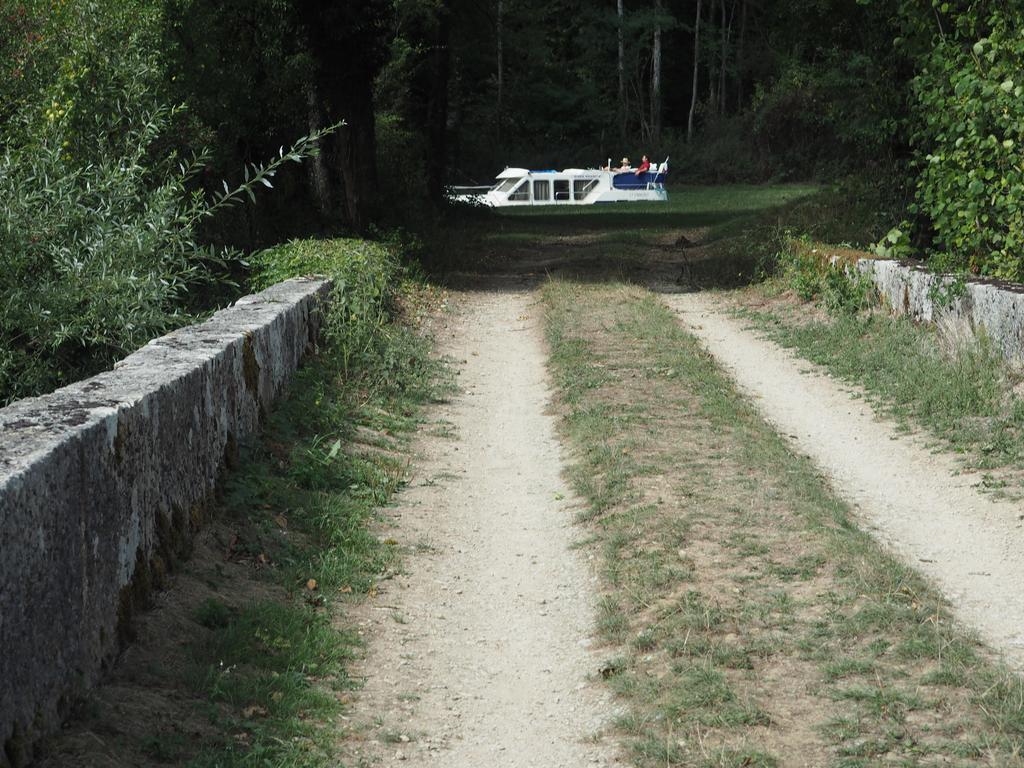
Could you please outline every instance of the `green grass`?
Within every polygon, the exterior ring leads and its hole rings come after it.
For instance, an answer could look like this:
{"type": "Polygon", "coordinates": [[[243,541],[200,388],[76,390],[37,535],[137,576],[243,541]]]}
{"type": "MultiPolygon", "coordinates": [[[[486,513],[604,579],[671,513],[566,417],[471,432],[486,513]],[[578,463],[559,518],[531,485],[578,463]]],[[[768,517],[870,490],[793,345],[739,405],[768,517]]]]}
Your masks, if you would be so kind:
{"type": "Polygon", "coordinates": [[[663,203],[623,203],[589,206],[558,207],[548,206],[498,209],[491,219],[483,242],[530,244],[544,244],[557,237],[560,242],[573,237],[585,238],[589,249],[604,252],[649,245],[653,239],[666,234],[709,228],[716,232],[726,232],[732,222],[748,220],[764,212],[813,195],[818,188],[807,185],[757,186],[737,186],[727,187],[687,187],[670,189],[669,200],[663,203]]]}
{"type": "Polygon", "coordinates": [[[544,288],[552,371],[561,402],[563,430],[576,456],[570,475],[589,507],[580,515],[588,547],[601,557],[605,588],[598,609],[598,628],[610,658],[602,675],[626,709],[616,726],[638,766],[691,765],[776,765],[795,757],[815,765],[1024,764],[1024,684],[992,662],[987,651],[954,624],[947,605],[916,572],[888,555],[853,524],[847,506],[832,494],[809,459],[793,454],[785,441],[765,424],[706,353],[653,295],[614,283],[585,284],[555,280],[544,288]]]}
{"type": "Polygon", "coordinates": [[[653,247],[662,255],[658,258],[677,258],[682,236],[692,240],[708,231],[728,234],[738,221],[749,221],[769,211],[815,195],[817,186],[793,184],[772,186],[672,187],[665,203],[623,203],[588,206],[546,206],[498,209],[474,213],[472,218],[460,222],[436,245],[439,267],[485,271],[496,268],[531,269],[536,260],[553,257],[571,266],[574,259],[585,259],[589,269],[631,269],[648,261],[653,247]]]}
{"type": "Polygon", "coordinates": [[[231,475],[224,493],[224,514],[238,533],[234,549],[268,558],[273,581],[285,586],[287,598],[262,598],[234,605],[229,596],[202,602],[193,617],[207,631],[191,644],[191,666],[187,673],[195,690],[210,702],[208,716],[221,736],[201,746],[188,764],[192,766],[335,766],[339,733],[333,721],[342,710],[341,693],[354,685],[345,672],[362,642],[341,620],[346,602],[366,596],[380,575],[397,564],[394,544],[379,540],[371,531],[378,510],[403,483],[404,462],[399,460],[422,403],[440,395],[444,387],[438,366],[427,358],[427,343],[397,324],[377,341],[382,346],[351,376],[340,379],[338,360],[330,354],[301,370],[286,399],[274,410],[261,439],[251,447],[241,468],[231,475]],[[381,430],[371,442],[353,443],[358,428],[381,430]],[[395,355],[406,361],[400,368],[380,365],[395,355]]]}
{"type": "Polygon", "coordinates": [[[530,206],[496,209],[496,215],[501,218],[533,220],[535,226],[558,230],[568,224],[581,227],[621,230],[623,221],[647,229],[672,228],[680,226],[707,226],[724,219],[748,215],[810,196],[819,190],[818,186],[806,184],[780,185],[680,186],[669,186],[669,201],[658,203],[618,203],[583,206],[530,206]]]}

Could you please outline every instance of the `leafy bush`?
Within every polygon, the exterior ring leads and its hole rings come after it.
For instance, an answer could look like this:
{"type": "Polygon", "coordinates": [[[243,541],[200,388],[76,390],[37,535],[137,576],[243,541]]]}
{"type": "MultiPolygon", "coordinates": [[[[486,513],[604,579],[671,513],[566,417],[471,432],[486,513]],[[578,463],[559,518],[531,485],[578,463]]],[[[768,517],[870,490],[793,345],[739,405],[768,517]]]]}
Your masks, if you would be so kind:
{"type": "Polygon", "coordinates": [[[754,183],[766,181],[780,174],[778,165],[773,158],[760,151],[750,132],[750,117],[746,114],[727,117],[708,116],[693,143],[686,142],[685,132],[666,130],[663,139],[664,155],[670,156],[672,180],[684,179],[689,183],[718,184],[744,182],[754,183]]]}
{"type": "Polygon", "coordinates": [[[141,3],[107,2],[59,4],[53,14],[18,22],[31,31],[15,60],[30,77],[16,89],[20,106],[0,127],[0,404],[44,392],[102,370],[155,336],[193,320],[189,298],[197,286],[226,278],[222,267],[237,254],[201,246],[195,234],[201,223],[269,182],[280,166],[312,152],[319,135],[307,137],[265,167],[246,168],[245,182],[208,200],[192,189],[192,180],[203,167],[204,157],[181,163],[173,152],[163,148],[178,110],[165,106],[160,96],[161,64],[152,51],[155,11],[141,3]],[[54,56],[55,39],[61,41],[61,56],[54,56]]]}
{"type": "Polygon", "coordinates": [[[899,92],[891,88],[886,57],[833,49],[820,52],[822,58],[812,63],[793,58],[781,62],[777,78],[758,84],[751,107],[750,134],[757,146],[788,174],[800,177],[833,177],[874,167],[889,168],[890,151],[898,126],[896,118],[900,111],[899,92]]]}
{"type": "Polygon", "coordinates": [[[140,112],[120,137],[120,144],[106,159],[81,168],[63,150],[63,133],[58,126],[37,145],[0,154],[0,302],[4,310],[0,336],[0,399],[5,401],[48,390],[103,369],[157,335],[195,318],[187,309],[188,292],[198,284],[218,278],[218,268],[235,254],[201,246],[194,237],[198,224],[268,179],[283,162],[300,160],[308,142],[303,142],[264,168],[256,168],[243,185],[217,196],[212,203],[189,191],[187,184],[201,166],[198,160],[172,174],[146,158],[170,117],[167,109],[140,112]]]}
{"type": "Polygon", "coordinates": [[[41,4],[19,5],[20,42],[5,64],[21,74],[6,85],[16,109],[0,127],[0,307],[0,402],[45,391],[96,371],[178,321],[178,302],[186,286],[197,277],[202,265],[189,259],[191,249],[176,235],[181,229],[183,178],[167,181],[152,173],[148,154],[172,115],[154,94],[159,65],[147,48],[147,24],[130,25],[111,3],[59,4],[49,16],[41,4]],[[120,46],[110,45],[117,32],[123,33],[120,46]]]}
{"type": "Polygon", "coordinates": [[[812,301],[819,297],[823,290],[823,264],[815,258],[804,253],[798,252],[789,252],[783,256],[784,269],[789,282],[799,297],[805,301],[812,301]]]}
{"type": "Polygon", "coordinates": [[[862,274],[852,271],[841,262],[832,263],[814,250],[806,240],[798,241],[789,240],[779,258],[784,278],[803,301],[818,301],[832,316],[855,314],[878,304],[877,292],[872,282],[862,274]]]}
{"type": "Polygon", "coordinates": [[[355,239],[293,241],[262,252],[253,257],[254,283],[257,287],[265,287],[291,277],[307,275],[323,275],[331,278],[334,283],[326,320],[325,332],[331,351],[339,356],[343,371],[347,374],[354,364],[363,361],[377,351],[381,335],[386,335],[399,268],[393,250],[382,244],[355,239]]]}
{"type": "Polygon", "coordinates": [[[822,304],[831,315],[856,314],[877,305],[878,295],[873,283],[865,276],[857,272],[852,272],[841,266],[831,265],[825,273],[823,287],[822,304]]]}
{"type": "Polygon", "coordinates": [[[918,73],[911,83],[914,111],[912,142],[915,150],[916,200],[911,212],[918,215],[917,237],[939,269],[969,272],[1014,280],[1024,280],[1024,39],[1019,32],[1024,24],[1024,12],[1018,5],[990,3],[925,3],[921,0],[904,0],[897,9],[905,29],[902,42],[918,73]]]}

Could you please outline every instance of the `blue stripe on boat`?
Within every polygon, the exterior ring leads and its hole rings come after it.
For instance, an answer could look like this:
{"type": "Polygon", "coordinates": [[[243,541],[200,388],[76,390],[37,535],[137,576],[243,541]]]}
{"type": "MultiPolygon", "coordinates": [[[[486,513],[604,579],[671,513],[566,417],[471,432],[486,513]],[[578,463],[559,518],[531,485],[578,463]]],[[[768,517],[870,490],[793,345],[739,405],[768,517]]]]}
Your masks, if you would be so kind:
{"type": "Polygon", "coordinates": [[[612,179],[613,187],[617,189],[646,189],[648,184],[664,180],[664,175],[651,172],[646,172],[638,176],[632,172],[625,172],[623,173],[615,174],[612,179]]]}

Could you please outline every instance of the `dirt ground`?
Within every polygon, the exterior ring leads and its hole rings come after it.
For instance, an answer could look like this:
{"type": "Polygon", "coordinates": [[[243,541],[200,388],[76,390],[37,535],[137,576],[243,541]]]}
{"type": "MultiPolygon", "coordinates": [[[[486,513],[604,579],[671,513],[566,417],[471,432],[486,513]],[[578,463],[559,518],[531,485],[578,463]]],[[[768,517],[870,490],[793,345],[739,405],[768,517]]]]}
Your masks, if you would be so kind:
{"type": "Polygon", "coordinates": [[[840,493],[855,504],[866,527],[883,543],[929,577],[951,601],[961,619],[1003,654],[1012,666],[1024,670],[1024,511],[1019,504],[986,496],[976,488],[980,478],[962,472],[954,457],[934,451],[919,437],[901,435],[895,423],[879,419],[853,387],[839,384],[811,364],[744,328],[742,322],[727,316],[725,304],[713,294],[694,293],[669,296],[665,299],[751,398],[769,421],[822,468],[840,493]]]}
{"type": "Polygon", "coordinates": [[[563,461],[552,417],[537,293],[513,289],[453,293],[450,304],[460,308],[439,334],[440,351],[455,360],[461,392],[429,416],[432,423],[419,438],[414,476],[390,513],[394,527],[380,531],[404,547],[403,574],[381,584],[382,593],[363,607],[359,627],[370,639],[367,656],[352,673],[366,681],[354,704],[362,738],[349,744],[357,764],[404,764],[456,768],[486,766],[553,768],[616,764],[616,754],[600,737],[613,710],[596,682],[602,659],[590,648],[597,587],[593,571],[574,548],[573,515],[579,503],[563,480],[563,461]]]}

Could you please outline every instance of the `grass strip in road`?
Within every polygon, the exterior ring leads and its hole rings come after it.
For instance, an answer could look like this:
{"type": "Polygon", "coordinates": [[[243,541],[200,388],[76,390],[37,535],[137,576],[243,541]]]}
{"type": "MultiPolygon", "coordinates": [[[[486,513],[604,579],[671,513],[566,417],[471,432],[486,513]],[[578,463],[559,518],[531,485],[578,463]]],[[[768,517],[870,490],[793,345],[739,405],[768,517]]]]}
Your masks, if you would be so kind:
{"type": "Polygon", "coordinates": [[[1024,765],[1024,687],[1020,678],[1002,670],[981,645],[952,621],[947,603],[914,571],[887,554],[852,522],[849,511],[806,457],[798,456],[755,412],[701,347],[656,298],[635,287],[555,281],[546,286],[547,330],[564,431],[575,454],[571,477],[588,504],[580,520],[588,529],[583,545],[601,552],[604,589],[597,621],[609,655],[601,673],[626,706],[616,726],[638,766],[915,765],[1024,765]]]}
{"type": "Polygon", "coordinates": [[[968,467],[983,471],[982,486],[1019,494],[1024,479],[1024,373],[1008,365],[984,333],[976,334],[965,321],[947,318],[938,325],[918,324],[905,318],[889,316],[884,310],[821,312],[787,292],[782,277],[735,295],[740,303],[738,314],[770,339],[825,369],[834,376],[863,388],[874,406],[908,429],[924,428],[951,450],[963,456],[968,467]]]}

